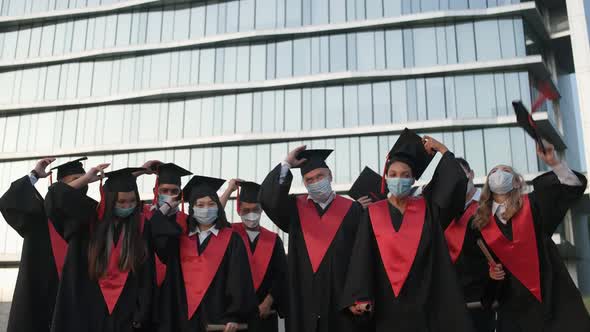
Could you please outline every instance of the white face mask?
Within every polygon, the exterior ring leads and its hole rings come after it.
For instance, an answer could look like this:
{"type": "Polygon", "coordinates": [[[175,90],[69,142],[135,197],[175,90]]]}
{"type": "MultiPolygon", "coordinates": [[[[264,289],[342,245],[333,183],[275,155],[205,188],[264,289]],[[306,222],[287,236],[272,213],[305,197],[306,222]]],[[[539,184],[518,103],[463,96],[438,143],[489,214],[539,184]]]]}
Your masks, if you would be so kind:
{"type": "Polygon", "coordinates": [[[327,177],[319,181],[306,186],[309,196],[316,202],[323,203],[327,201],[333,191],[331,186],[330,179],[327,177]]]}
{"type": "Polygon", "coordinates": [[[250,229],[258,228],[261,217],[261,213],[252,212],[241,216],[241,219],[245,226],[250,229]]]}
{"type": "Polygon", "coordinates": [[[206,225],[211,225],[217,219],[218,215],[218,209],[219,208],[216,207],[212,208],[194,208],[193,215],[193,216],[197,221],[199,224],[206,225]]]}
{"type": "Polygon", "coordinates": [[[490,189],[493,193],[503,195],[501,194],[506,194],[513,190],[514,188],[513,184],[514,176],[513,174],[502,170],[498,170],[488,176],[488,182],[490,189]]]}

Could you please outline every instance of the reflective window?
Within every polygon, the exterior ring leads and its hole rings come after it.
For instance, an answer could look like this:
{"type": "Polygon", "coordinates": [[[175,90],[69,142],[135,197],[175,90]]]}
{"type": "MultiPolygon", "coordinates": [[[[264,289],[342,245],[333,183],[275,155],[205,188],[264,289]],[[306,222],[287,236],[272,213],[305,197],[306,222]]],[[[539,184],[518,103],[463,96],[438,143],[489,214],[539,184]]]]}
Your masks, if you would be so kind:
{"type": "Polygon", "coordinates": [[[501,58],[501,53],[499,29],[497,20],[476,21],[474,25],[475,29],[475,38],[477,45],[477,60],[492,60],[501,58]]]}
{"type": "Polygon", "coordinates": [[[276,56],[277,60],[276,67],[276,77],[279,78],[293,77],[293,43],[290,41],[286,41],[277,43],[276,50],[276,56]]]}
{"type": "Polygon", "coordinates": [[[343,87],[327,87],[326,90],[326,128],[342,128],[344,123],[343,106],[343,87]]]}
{"type": "Polygon", "coordinates": [[[383,83],[377,83],[373,84],[373,89],[372,93],[373,101],[373,122],[376,124],[386,124],[391,123],[391,106],[390,85],[388,81],[383,83]]]}

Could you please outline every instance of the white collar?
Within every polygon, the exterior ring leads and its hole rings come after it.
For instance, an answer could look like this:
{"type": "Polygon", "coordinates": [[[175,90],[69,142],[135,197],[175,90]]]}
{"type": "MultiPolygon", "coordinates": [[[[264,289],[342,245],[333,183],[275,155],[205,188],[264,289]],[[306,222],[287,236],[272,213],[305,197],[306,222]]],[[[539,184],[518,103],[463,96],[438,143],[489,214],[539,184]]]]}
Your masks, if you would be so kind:
{"type": "Polygon", "coordinates": [[[466,208],[473,202],[479,202],[481,198],[481,191],[478,187],[470,201],[466,202],[465,207],[466,208]]]}
{"type": "Polygon", "coordinates": [[[336,196],[336,194],[333,190],[332,192],[328,199],[324,202],[323,203],[315,201],[311,196],[312,195],[308,195],[307,198],[308,200],[312,200],[317,204],[323,209],[324,209],[333,201],[336,196]]]}
{"type": "Polygon", "coordinates": [[[189,237],[193,236],[193,235],[197,234],[202,235],[200,234],[207,235],[210,233],[216,236],[218,235],[219,231],[219,230],[217,227],[213,226],[207,230],[201,231],[199,227],[197,226],[195,230],[189,233],[189,237]]]}
{"type": "Polygon", "coordinates": [[[248,236],[251,242],[253,242],[257,237],[260,233],[260,231],[258,231],[246,230],[248,236]]]}
{"type": "Polygon", "coordinates": [[[508,222],[502,216],[506,209],[506,207],[505,203],[503,203],[501,204],[494,201],[493,200],[492,209],[492,214],[496,216],[503,224],[506,224],[508,222]]]}

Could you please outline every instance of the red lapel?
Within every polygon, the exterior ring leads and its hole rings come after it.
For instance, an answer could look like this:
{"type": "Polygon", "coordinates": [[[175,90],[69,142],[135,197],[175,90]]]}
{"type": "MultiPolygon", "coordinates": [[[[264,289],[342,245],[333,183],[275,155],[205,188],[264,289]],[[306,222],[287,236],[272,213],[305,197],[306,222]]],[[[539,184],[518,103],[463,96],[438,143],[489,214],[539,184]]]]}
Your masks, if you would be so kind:
{"type": "Polygon", "coordinates": [[[392,224],[387,200],[380,201],[369,206],[369,213],[371,222],[383,263],[395,297],[399,295],[408,276],[414,261],[421,238],[426,212],[426,206],[424,198],[418,199],[409,199],[405,211],[400,229],[396,232],[392,224]]]}
{"type": "MultiPolygon", "coordinates": [[[[155,256],[155,266],[157,286],[159,287],[163,284],[166,274],[167,268],[165,264],[161,261],[157,255],[153,255],[155,256]]],[[[146,219],[151,219],[155,210],[152,210],[150,205],[144,204],[144,214],[146,219]]],[[[176,215],[176,220],[178,224],[182,214],[183,213],[179,212],[176,215]]]]}
{"type": "Polygon", "coordinates": [[[51,220],[48,220],[48,228],[52,251],[58,275],[60,281],[66,256],[68,247],[67,243],[56,230],[51,220]]]}
{"type": "Polygon", "coordinates": [[[532,212],[528,196],[524,194],[523,199],[523,205],[516,215],[512,217],[512,222],[513,240],[511,241],[504,236],[498,226],[493,215],[490,218],[489,224],[480,231],[482,235],[488,245],[506,268],[535,296],[539,302],[542,302],[541,288],[540,283],[540,273],[538,253],[535,230],[533,220],[532,212]]]}
{"type": "Polygon", "coordinates": [[[470,218],[474,215],[477,210],[478,206],[478,202],[472,201],[467,209],[459,219],[453,220],[447,228],[444,233],[451,258],[453,263],[457,263],[456,262],[462,250],[463,245],[467,228],[470,218]]]}
{"type": "Polygon", "coordinates": [[[233,232],[230,228],[221,228],[217,236],[212,235],[204,252],[200,256],[198,253],[197,243],[198,239],[197,236],[189,237],[184,231],[180,238],[180,247],[181,265],[185,287],[188,313],[188,320],[192,317],[198,308],[202,300],[215,276],[225,254],[233,232]]]}
{"type": "Polygon", "coordinates": [[[254,287],[255,291],[257,291],[263,280],[271,260],[277,236],[276,234],[260,226],[260,233],[258,236],[258,241],[253,255],[250,249],[249,238],[243,223],[235,223],[231,225],[235,231],[240,235],[247,249],[254,287]]]}
{"type": "MultiPolygon", "coordinates": [[[[122,243],[121,236],[124,236],[122,231],[116,244],[118,245],[112,244],[110,254],[107,271],[105,275],[99,279],[98,283],[102,293],[110,315],[113,311],[126,283],[129,271],[120,271],[119,266],[119,260],[122,248],[121,241],[122,243]]],[[[143,233],[145,218],[142,212],[140,219],[140,233],[143,233]]]]}
{"type": "Polygon", "coordinates": [[[315,206],[307,197],[307,195],[302,195],[297,198],[297,204],[300,222],[305,242],[314,273],[317,271],[333,239],[349,209],[353,202],[336,194],[336,196],[328,209],[322,217],[319,216],[315,206]]]}

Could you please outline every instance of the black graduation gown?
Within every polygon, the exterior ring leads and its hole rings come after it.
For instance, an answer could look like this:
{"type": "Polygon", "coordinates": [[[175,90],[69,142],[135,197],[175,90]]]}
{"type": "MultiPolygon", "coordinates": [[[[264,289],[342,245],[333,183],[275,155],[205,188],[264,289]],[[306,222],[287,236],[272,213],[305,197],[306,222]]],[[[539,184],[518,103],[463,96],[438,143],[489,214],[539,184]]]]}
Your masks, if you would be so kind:
{"type": "MultiPolygon", "coordinates": [[[[540,274],[542,302],[538,301],[526,287],[505,268],[507,275],[503,282],[495,283],[497,288],[496,294],[500,304],[498,310],[498,332],[543,331],[547,332],[562,331],[575,332],[590,331],[590,319],[580,294],[559,254],[557,247],[551,237],[569,209],[583,194],[587,185],[587,180],[583,175],[576,173],[582,184],[581,186],[569,186],[561,184],[553,171],[540,176],[533,180],[534,191],[528,195],[530,203],[537,245],[540,274]]],[[[505,225],[496,218],[496,223],[505,237],[512,240],[512,225],[511,220],[505,225]]],[[[496,257],[496,262],[502,262],[496,257]]]]}
{"type": "MultiPolygon", "coordinates": [[[[288,263],[288,283],[289,297],[286,324],[287,329],[292,332],[363,331],[363,325],[350,313],[339,310],[338,305],[344,285],[356,233],[363,209],[357,202],[353,203],[343,219],[316,272],[314,273],[305,242],[295,196],[290,196],[289,192],[293,178],[291,172],[286,176],[283,183],[279,183],[281,164],[270,172],[262,183],[259,195],[259,199],[264,210],[270,219],[283,231],[289,234],[288,263]]],[[[316,205],[318,212],[324,213],[330,209],[331,205],[322,211],[320,207],[316,205]]]]}
{"type": "Polygon", "coordinates": [[[24,177],[12,183],[9,189],[0,199],[0,211],[8,224],[24,239],[18,275],[17,279],[7,326],[7,332],[38,332],[49,331],[59,280],[56,264],[52,251],[48,226],[48,222],[44,209],[42,198],[30,181],[29,175],[24,177]]]}
{"type": "MultiPolygon", "coordinates": [[[[462,211],[467,180],[463,171],[450,152],[447,152],[441,160],[430,183],[424,191],[426,202],[426,209],[425,219],[415,258],[399,294],[395,296],[381,257],[369,213],[365,214],[358,231],[341,308],[348,311],[348,307],[358,302],[369,301],[374,304],[372,331],[427,332],[438,331],[442,332],[473,331],[472,325],[468,317],[462,294],[448,251],[439,220],[451,218],[462,211]]],[[[394,229],[400,229],[403,217],[400,211],[387,202],[394,229]]]]}
{"type": "MultiPolygon", "coordinates": [[[[62,281],[58,290],[51,332],[130,332],[135,330],[131,327],[133,322],[138,322],[145,328],[149,328],[151,321],[151,310],[155,279],[153,261],[153,255],[148,254],[147,258],[135,273],[130,270],[121,294],[112,313],[109,312],[98,282],[90,279],[88,272],[88,255],[89,231],[90,223],[96,219],[96,212],[97,202],[69,186],[62,183],[57,183],[50,188],[46,198],[45,205],[48,216],[63,230],[64,236],[69,245],[62,275],[62,281]]],[[[143,238],[148,249],[151,237],[149,223],[144,223],[143,238]]]]}
{"type": "MultiPolygon", "coordinates": [[[[458,279],[463,291],[464,299],[466,303],[475,303],[480,302],[483,307],[474,308],[470,308],[469,312],[475,328],[476,332],[491,332],[495,331],[496,325],[496,313],[492,308],[493,296],[488,296],[487,292],[490,291],[489,284],[489,266],[487,261],[481,250],[477,244],[477,240],[480,238],[478,230],[473,229],[472,224],[474,218],[472,214],[466,226],[463,244],[454,264],[455,269],[458,279]]],[[[450,224],[446,219],[442,226],[445,231],[450,224]]],[[[463,213],[469,213],[467,210],[463,213]]],[[[456,218],[464,217],[462,215],[456,218]]]]}
{"type": "MultiPolygon", "coordinates": [[[[287,301],[287,258],[284,249],[283,241],[277,236],[275,241],[271,258],[268,267],[261,284],[256,292],[256,296],[259,304],[263,302],[269,293],[273,298],[272,310],[274,310],[278,313],[271,316],[266,319],[262,319],[258,316],[248,322],[248,331],[255,332],[278,332],[278,316],[285,317],[287,301]]],[[[258,244],[259,236],[252,241],[249,240],[249,246],[247,249],[254,253],[258,244]]]]}
{"type": "MultiPolygon", "coordinates": [[[[156,211],[151,219],[152,233],[157,256],[167,265],[166,277],[161,289],[158,307],[159,326],[156,331],[163,332],[205,332],[207,324],[225,324],[229,322],[246,322],[257,313],[257,305],[251,277],[246,249],[240,236],[232,233],[229,243],[215,275],[195,313],[189,319],[187,313],[188,309],[185,286],[181,263],[179,236],[186,236],[177,222],[165,217],[161,212],[156,211]]],[[[200,252],[204,252],[207,248],[211,236],[199,246],[200,252]]],[[[194,241],[198,241],[197,235],[194,241]]]]}

